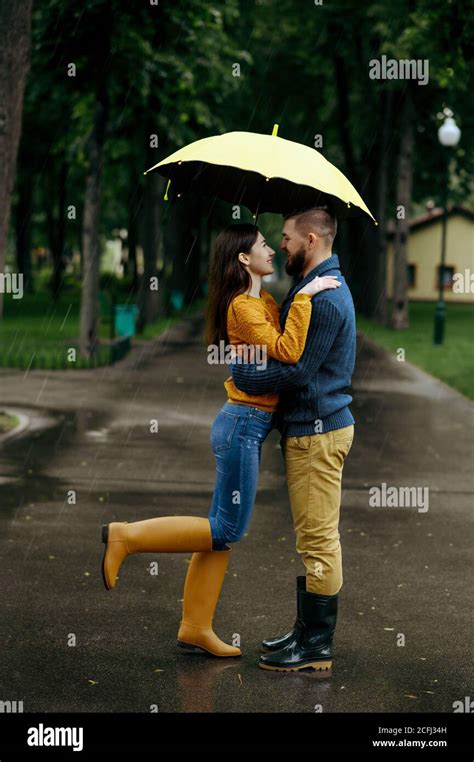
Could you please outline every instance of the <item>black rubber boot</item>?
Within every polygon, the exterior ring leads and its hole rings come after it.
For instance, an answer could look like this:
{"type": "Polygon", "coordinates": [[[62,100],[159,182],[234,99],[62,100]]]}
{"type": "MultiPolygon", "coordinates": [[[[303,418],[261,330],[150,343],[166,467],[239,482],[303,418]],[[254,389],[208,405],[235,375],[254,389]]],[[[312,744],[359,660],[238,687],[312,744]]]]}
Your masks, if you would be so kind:
{"type": "Polygon", "coordinates": [[[295,671],[308,668],[319,670],[329,670],[332,665],[332,642],[337,620],[338,595],[327,596],[301,591],[300,596],[300,616],[296,624],[295,638],[287,645],[278,651],[270,653],[260,657],[259,666],[265,669],[279,671],[295,671]]]}
{"type": "Polygon", "coordinates": [[[274,651],[279,650],[287,645],[294,640],[298,620],[300,616],[300,592],[306,590],[306,576],[297,576],[297,617],[293,627],[287,634],[271,639],[262,640],[262,647],[270,651],[274,651]]]}

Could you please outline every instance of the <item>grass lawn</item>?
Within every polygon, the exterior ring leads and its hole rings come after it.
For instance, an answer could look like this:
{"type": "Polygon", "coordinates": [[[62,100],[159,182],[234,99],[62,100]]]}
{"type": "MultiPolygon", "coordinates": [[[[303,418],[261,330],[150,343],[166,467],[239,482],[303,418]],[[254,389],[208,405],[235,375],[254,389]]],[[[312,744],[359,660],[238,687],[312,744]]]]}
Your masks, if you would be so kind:
{"type": "Polygon", "coordinates": [[[14,428],[18,425],[19,421],[18,417],[10,414],[8,414],[4,410],[0,410],[0,434],[6,433],[14,428]]]}
{"type": "MultiPolygon", "coordinates": [[[[26,368],[30,367],[57,368],[62,367],[73,368],[90,367],[90,362],[79,356],[78,343],[80,324],[80,287],[70,287],[62,294],[57,303],[53,304],[49,292],[45,289],[33,294],[24,294],[22,299],[13,299],[11,294],[4,294],[4,316],[0,323],[0,367],[15,367],[26,368]],[[67,362],[67,349],[76,348],[76,362],[67,362]]],[[[162,318],[147,326],[142,334],[136,337],[142,339],[154,339],[181,317],[177,315],[170,318],[162,318]]],[[[98,358],[94,365],[103,365],[109,363],[109,350],[105,345],[100,351],[98,358]]],[[[99,336],[101,340],[108,340],[110,333],[110,325],[101,320],[99,326],[99,336]]],[[[117,303],[133,303],[133,299],[128,299],[128,292],[118,296],[117,303]]],[[[189,311],[193,311],[200,303],[196,303],[189,311]]]]}
{"type": "Polygon", "coordinates": [[[444,344],[436,347],[433,342],[434,319],[435,303],[413,302],[409,306],[410,328],[404,331],[396,331],[378,324],[361,315],[357,315],[357,326],[359,331],[386,349],[394,353],[399,348],[404,348],[406,360],[445,382],[470,398],[474,400],[474,305],[446,304],[446,323],[444,344]]]}

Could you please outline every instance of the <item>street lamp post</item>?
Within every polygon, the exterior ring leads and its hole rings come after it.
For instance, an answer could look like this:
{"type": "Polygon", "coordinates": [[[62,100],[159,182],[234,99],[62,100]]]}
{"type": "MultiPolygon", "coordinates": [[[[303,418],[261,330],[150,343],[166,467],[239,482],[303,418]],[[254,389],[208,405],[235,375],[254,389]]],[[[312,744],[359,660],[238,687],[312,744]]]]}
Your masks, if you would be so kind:
{"type": "MultiPolygon", "coordinates": [[[[446,158],[446,173],[444,183],[441,254],[441,260],[439,272],[439,293],[438,300],[435,311],[434,334],[434,342],[437,346],[443,344],[445,329],[445,316],[444,279],[446,252],[447,222],[448,214],[449,172],[449,155],[446,158]]],[[[461,132],[454,119],[451,111],[445,108],[444,113],[446,118],[443,124],[438,131],[438,138],[441,144],[446,147],[455,147],[458,143],[460,138],[461,132]]]]}

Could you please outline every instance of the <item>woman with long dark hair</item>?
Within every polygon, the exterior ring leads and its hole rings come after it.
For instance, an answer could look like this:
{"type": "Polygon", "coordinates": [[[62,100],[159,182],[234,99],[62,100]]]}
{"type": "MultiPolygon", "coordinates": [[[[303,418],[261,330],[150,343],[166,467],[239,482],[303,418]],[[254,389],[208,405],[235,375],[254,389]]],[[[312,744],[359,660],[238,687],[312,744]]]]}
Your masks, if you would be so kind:
{"type": "MultiPolygon", "coordinates": [[[[184,586],[182,618],[178,634],[178,647],[221,657],[240,656],[240,648],[223,642],[213,631],[212,624],[231,550],[227,544],[237,542],[243,535],[250,519],[256,496],[262,445],[272,428],[278,401],[277,393],[251,396],[237,389],[230,376],[225,382],[228,399],[214,420],[211,431],[211,444],[216,460],[216,482],[208,517],[182,516],[166,516],[134,522],[114,522],[102,527],[102,537],[105,547],[101,572],[106,589],[113,589],[122,562],[130,554],[140,552],[193,552],[184,586]]],[[[269,356],[286,363],[297,363],[303,352],[311,315],[311,297],[325,288],[336,288],[341,284],[332,276],[317,277],[298,292],[289,311],[284,331],[280,329],[278,305],[270,294],[261,288],[262,277],[273,272],[272,260],[275,255],[256,226],[248,224],[229,225],[217,238],[210,276],[207,322],[208,346],[247,344],[254,347],[256,355],[269,356]]]]}

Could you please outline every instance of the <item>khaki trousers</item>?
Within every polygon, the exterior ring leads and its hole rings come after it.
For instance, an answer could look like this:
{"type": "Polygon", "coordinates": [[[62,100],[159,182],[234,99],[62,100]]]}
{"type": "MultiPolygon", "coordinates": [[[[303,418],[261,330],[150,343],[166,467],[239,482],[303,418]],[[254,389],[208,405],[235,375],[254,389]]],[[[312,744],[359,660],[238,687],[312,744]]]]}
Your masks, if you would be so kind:
{"type": "Polygon", "coordinates": [[[336,595],[342,586],[342,559],[339,530],[342,472],[345,459],[352,445],[354,434],[354,424],[331,432],[296,437],[284,437],[281,441],[285,464],[289,495],[296,537],[296,548],[306,567],[306,591],[324,595],[336,595]]]}

